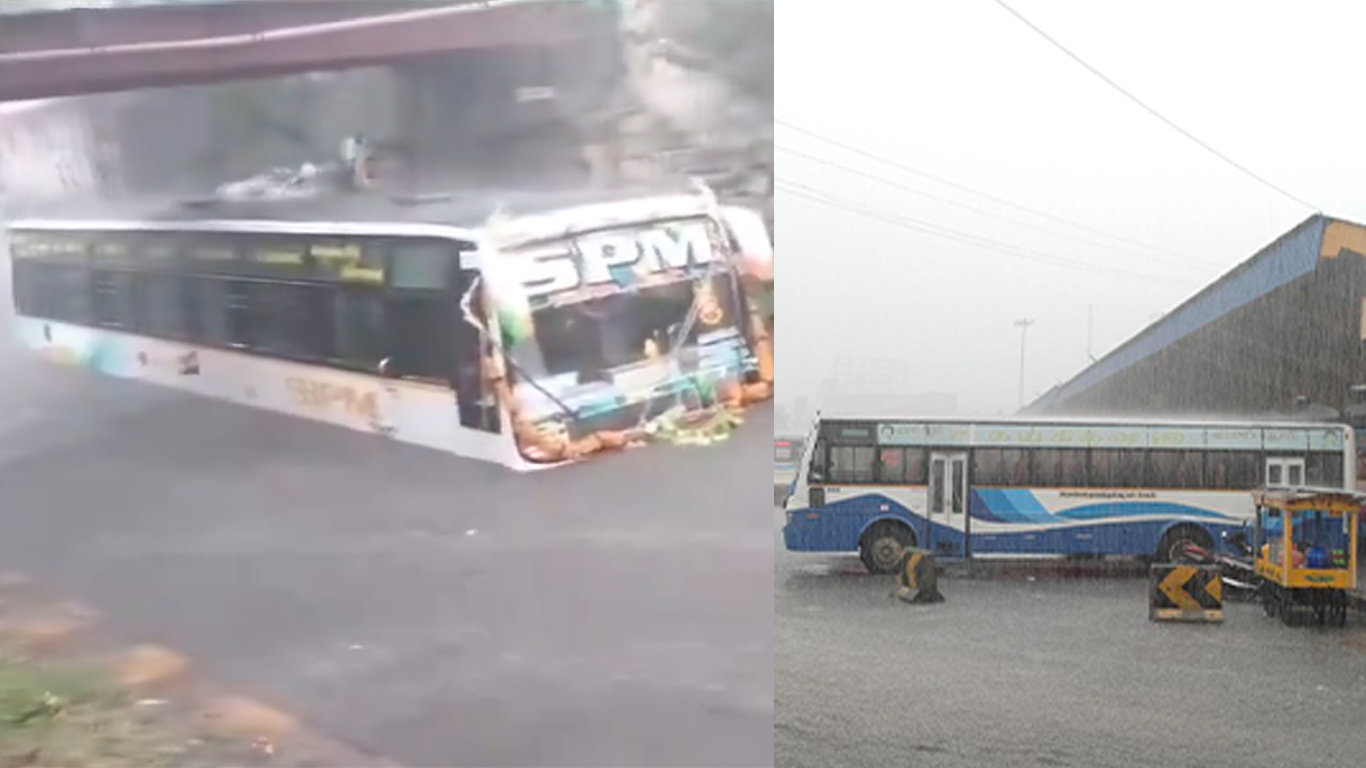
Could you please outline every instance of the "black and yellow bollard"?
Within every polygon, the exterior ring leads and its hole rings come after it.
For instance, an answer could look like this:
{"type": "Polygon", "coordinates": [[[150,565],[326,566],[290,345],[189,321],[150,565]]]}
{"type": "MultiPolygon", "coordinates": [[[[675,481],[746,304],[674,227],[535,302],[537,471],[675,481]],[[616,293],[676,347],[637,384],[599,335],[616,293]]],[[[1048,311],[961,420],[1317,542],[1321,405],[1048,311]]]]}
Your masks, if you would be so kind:
{"type": "Polygon", "coordinates": [[[937,588],[938,571],[934,555],[929,550],[907,549],[898,577],[898,588],[895,595],[901,601],[914,604],[922,604],[943,602],[944,598],[937,588]]]}

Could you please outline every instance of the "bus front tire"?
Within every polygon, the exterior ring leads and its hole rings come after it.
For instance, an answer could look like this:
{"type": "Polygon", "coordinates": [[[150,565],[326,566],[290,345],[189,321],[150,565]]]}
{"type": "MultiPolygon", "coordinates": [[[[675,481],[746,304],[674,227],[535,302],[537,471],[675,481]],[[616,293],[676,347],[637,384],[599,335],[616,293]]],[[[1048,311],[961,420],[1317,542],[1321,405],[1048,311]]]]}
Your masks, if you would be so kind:
{"type": "Polygon", "coordinates": [[[867,531],[861,540],[859,550],[860,558],[866,569],[873,574],[894,573],[900,566],[907,548],[915,546],[915,538],[913,532],[904,524],[885,522],[875,525],[867,531]]]}
{"type": "Polygon", "coordinates": [[[1202,528],[1191,525],[1180,525],[1167,532],[1163,537],[1156,553],[1157,562],[1173,563],[1178,562],[1187,544],[1193,544],[1207,551],[1212,551],[1213,541],[1209,533],[1202,528]]]}

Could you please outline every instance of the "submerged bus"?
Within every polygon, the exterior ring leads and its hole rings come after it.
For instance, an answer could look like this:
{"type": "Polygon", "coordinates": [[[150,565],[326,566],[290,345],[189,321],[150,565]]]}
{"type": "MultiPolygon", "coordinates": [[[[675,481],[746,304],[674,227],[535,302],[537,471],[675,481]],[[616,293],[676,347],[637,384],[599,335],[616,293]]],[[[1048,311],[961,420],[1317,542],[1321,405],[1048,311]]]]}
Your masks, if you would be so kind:
{"type": "Polygon", "coordinates": [[[577,192],[534,195],[440,195],[404,199],[375,194],[307,195],[276,199],[209,199],[131,210],[63,208],[61,216],[29,216],[9,222],[13,295],[20,341],[33,350],[66,363],[342,426],[526,470],[701,430],[723,433],[746,405],[772,395],[772,244],[757,212],[720,205],[703,189],[676,193],[577,192]]]}
{"type": "Polygon", "coordinates": [[[1355,488],[1355,440],[1349,427],[1329,424],[1180,422],[1044,421],[975,422],[932,420],[848,420],[820,418],[800,465],[793,495],[786,501],[785,546],[795,552],[857,552],[870,572],[886,572],[898,566],[905,547],[926,548],[945,558],[1016,555],[1124,555],[1169,559],[1188,543],[1220,548],[1225,537],[1247,526],[1254,513],[1250,490],[1261,485],[1355,488]]]}

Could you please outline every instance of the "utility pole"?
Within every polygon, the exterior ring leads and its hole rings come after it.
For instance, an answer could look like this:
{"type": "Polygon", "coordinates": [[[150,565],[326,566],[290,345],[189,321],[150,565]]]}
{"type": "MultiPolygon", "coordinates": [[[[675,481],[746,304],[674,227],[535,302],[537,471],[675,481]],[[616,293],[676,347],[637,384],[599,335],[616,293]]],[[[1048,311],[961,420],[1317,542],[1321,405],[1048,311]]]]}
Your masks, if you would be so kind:
{"type": "Polygon", "coordinates": [[[1092,353],[1093,331],[1093,305],[1088,305],[1087,328],[1087,333],[1086,352],[1087,358],[1090,363],[1097,362],[1092,353]]]}
{"type": "Polygon", "coordinates": [[[1024,405],[1024,391],[1025,357],[1027,329],[1036,322],[1027,318],[1023,318],[1014,322],[1014,326],[1021,328],[1021,350],[1018,392],[1019,408],[1022,409],[1024,405]]]}

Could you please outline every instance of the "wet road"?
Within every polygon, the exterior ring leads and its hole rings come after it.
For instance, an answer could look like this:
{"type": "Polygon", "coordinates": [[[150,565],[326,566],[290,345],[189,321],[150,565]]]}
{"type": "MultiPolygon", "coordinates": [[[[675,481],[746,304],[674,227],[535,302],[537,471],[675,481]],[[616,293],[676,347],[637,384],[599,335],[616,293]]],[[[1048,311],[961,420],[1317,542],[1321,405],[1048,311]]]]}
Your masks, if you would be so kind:
{"type": "Polygon", "coordinates": [[[1366,622],[1358,616],[1347,630],[1290,629],[1264,617],[1255,604],[1229,604],[1224,626],[1151,625],[1146,618],[1146,584],[1140,579],[1049,581],[951,579],[940,582],[948,602],[935,606],[907,606],[891,599],[892,579],[860,574],[856,559],[791,555],[778,542],[775,569],[775,754],[783,768],[906,765],[921,767],[1040,766],[1090,768],[1357,765],[1366,753],[1366,622]]]}
{"type": "Polygon", "coordinates": [[[163,643],[188,654],[212,677],[297,714],[331,737],[408,765],[767,765],[772,763],[772,543],[763,478],[770,465],[771,410],[760,408],[736,438],[710,450],[660,447],[530,477],[362,435],[50,366],[7,348],[0,355],[0,570],[21,571],[98,611],[107,630],[134,640],[163,643]]]}

